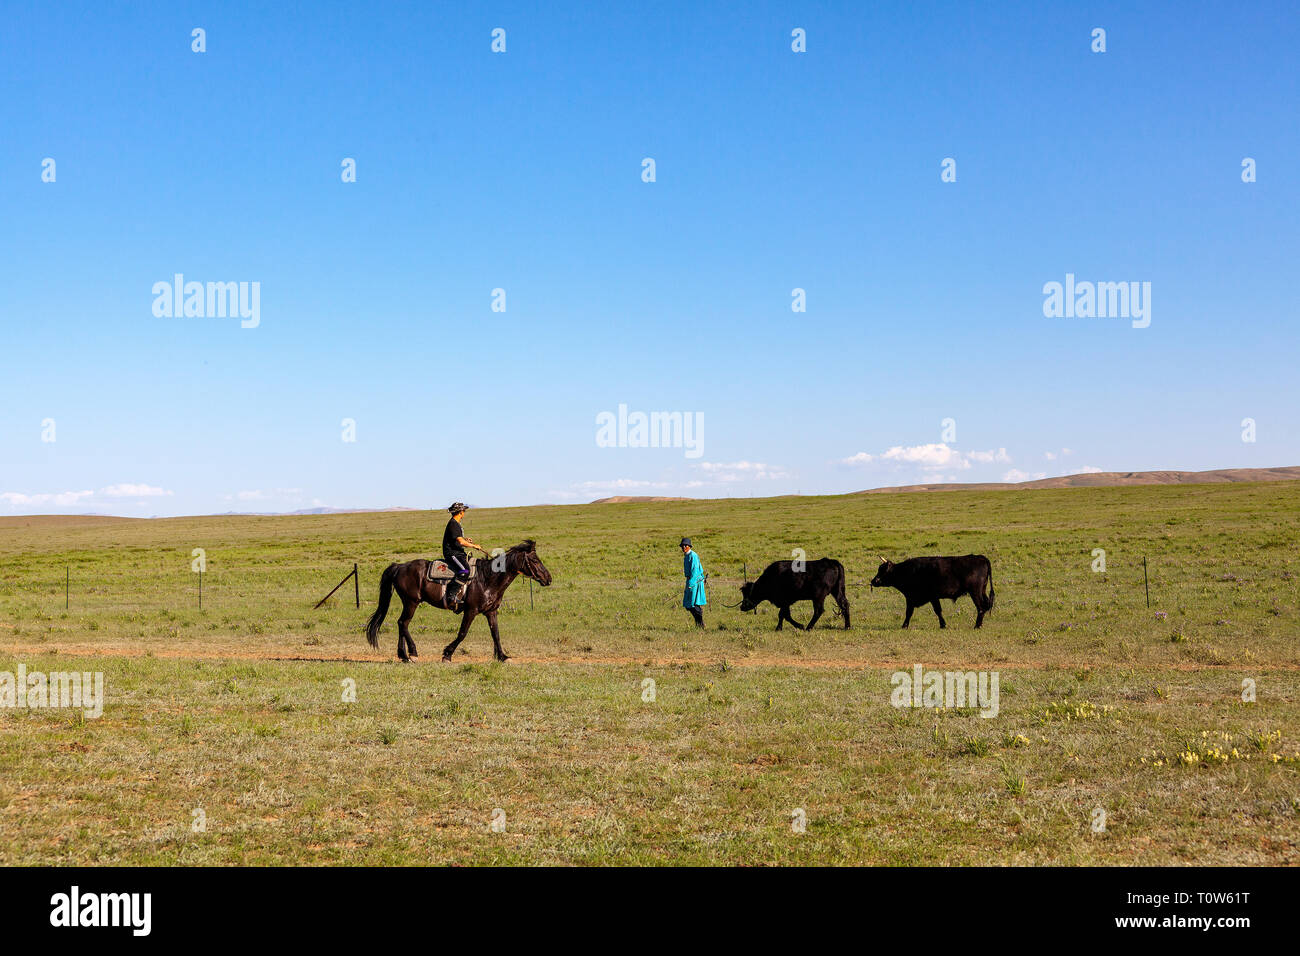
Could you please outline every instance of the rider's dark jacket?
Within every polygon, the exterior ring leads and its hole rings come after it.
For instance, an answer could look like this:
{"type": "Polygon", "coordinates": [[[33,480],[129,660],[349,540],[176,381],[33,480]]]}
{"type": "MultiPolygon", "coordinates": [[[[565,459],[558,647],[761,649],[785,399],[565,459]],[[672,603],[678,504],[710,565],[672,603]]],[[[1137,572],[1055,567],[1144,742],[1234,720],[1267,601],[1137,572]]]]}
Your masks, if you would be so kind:
{"type": "Polygon", "coordinates": [[[458,576],[464,576],[468,574],[469,565],[466,552],[463,546],[459,543],[458,539],[464,536],[462,523],[453,517],[447,523],[443,538],[442,546],[443,558],[452,568],[458,576]]]}

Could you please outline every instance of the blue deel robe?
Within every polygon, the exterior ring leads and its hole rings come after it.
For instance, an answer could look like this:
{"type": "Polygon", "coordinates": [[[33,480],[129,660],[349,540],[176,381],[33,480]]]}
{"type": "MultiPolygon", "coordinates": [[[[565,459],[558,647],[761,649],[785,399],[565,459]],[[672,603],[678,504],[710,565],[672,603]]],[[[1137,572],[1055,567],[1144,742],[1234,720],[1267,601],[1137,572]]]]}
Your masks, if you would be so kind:
{"type": "Polygon", "coordinates": [[[704,574],[700,560],[696,552],[692,550],[684,556],[684,575],[686,579],[682,605],[687,608],[695,606],[705,606],[707,602],[704,585],[704,574]]]}

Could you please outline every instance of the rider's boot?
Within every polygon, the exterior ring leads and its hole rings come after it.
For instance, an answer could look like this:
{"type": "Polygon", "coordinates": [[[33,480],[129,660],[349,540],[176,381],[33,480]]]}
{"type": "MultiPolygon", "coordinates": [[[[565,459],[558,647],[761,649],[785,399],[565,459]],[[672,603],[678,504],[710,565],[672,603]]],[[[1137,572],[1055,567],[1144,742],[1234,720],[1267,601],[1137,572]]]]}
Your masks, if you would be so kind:
{"type": "Polygon", "coordinates": [[[449,610],[456,611],[460,610],[461,592],[463,589],[463,584],[459,578],[452,580],[447,587],[445,594],[445,602],[449,610]]]}

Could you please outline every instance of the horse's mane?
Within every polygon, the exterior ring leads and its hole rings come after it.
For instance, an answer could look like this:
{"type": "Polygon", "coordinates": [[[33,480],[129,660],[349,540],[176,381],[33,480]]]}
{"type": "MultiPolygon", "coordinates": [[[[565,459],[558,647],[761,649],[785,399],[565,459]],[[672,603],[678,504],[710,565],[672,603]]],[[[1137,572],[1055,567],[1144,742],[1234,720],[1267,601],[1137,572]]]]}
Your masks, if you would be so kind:
{"type": "Polygon", "coordinates": [[[531,553],[535,551],[535,541],[532,539],[525,539],[518,544],[507,549],[507,554],[527,553],[531,553]]]}

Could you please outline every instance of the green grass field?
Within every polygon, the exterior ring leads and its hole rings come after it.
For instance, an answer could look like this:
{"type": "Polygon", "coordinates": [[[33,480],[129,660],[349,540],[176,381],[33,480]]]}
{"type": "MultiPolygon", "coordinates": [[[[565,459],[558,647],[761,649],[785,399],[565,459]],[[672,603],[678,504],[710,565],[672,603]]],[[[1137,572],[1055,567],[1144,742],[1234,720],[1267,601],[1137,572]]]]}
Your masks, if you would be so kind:
{"type": "Polygon", "coordinates": [[[394,614],[375,654],[362,635],[386,563],[433,554],[445,515],[417,512],[279,518],[231,517],[156,520],[0,518],[0,671],[103,671],[108,699],[98,720],[71,710],[0,710],[0,862],[167,864],[679,863],[694,864],[1293,864],[1300,861],[1300,615],[1295,549],[1300,539],[1300,483],[937,493],[473,510],[466,531],[489,548],[532,536],[556,583],[546,590],[515,582],[500,620],[509,663],[493,664],[486,622],[476,622],[453,665],[438,660],[460,619],[425,606],[413,622],[420,663],[398,665],[394,614]],[[853,629],[828,612],[814,632],[776,631],[771,605],[750,616],[719,606],[737,601],[743,562],[751,574],[796,549],[842,559],[850,573],[853,629]],[[924,607],[903,632],[901,595],[867,587],[878,556],[984,553],[992,560],[998,607],[977,632],[969,599],[946,611],[948,630],[924,607]],[[890,676],[914,666],[998,672],[1001,712],[988,720],[972,709],[894,708],[890,676]],[[691,535],[711,576],[706,631],[696,632],[681,605],[681,535],[691,535]],[[358,561],[363,607],[354,609],[350,582],[324,609],[311,608],[358,561]],[[202,610],[190,554],[206,551],[202,610]],[[1143,591],[1142,556],[1150,566],[1151,608],[1143,591]],[[1092,571],[1095,548],[1105,548],[1106,573],[1092,571]],[[1255,683],[1256,700],[1242,701],[1244,680],[1255,683]]]}

